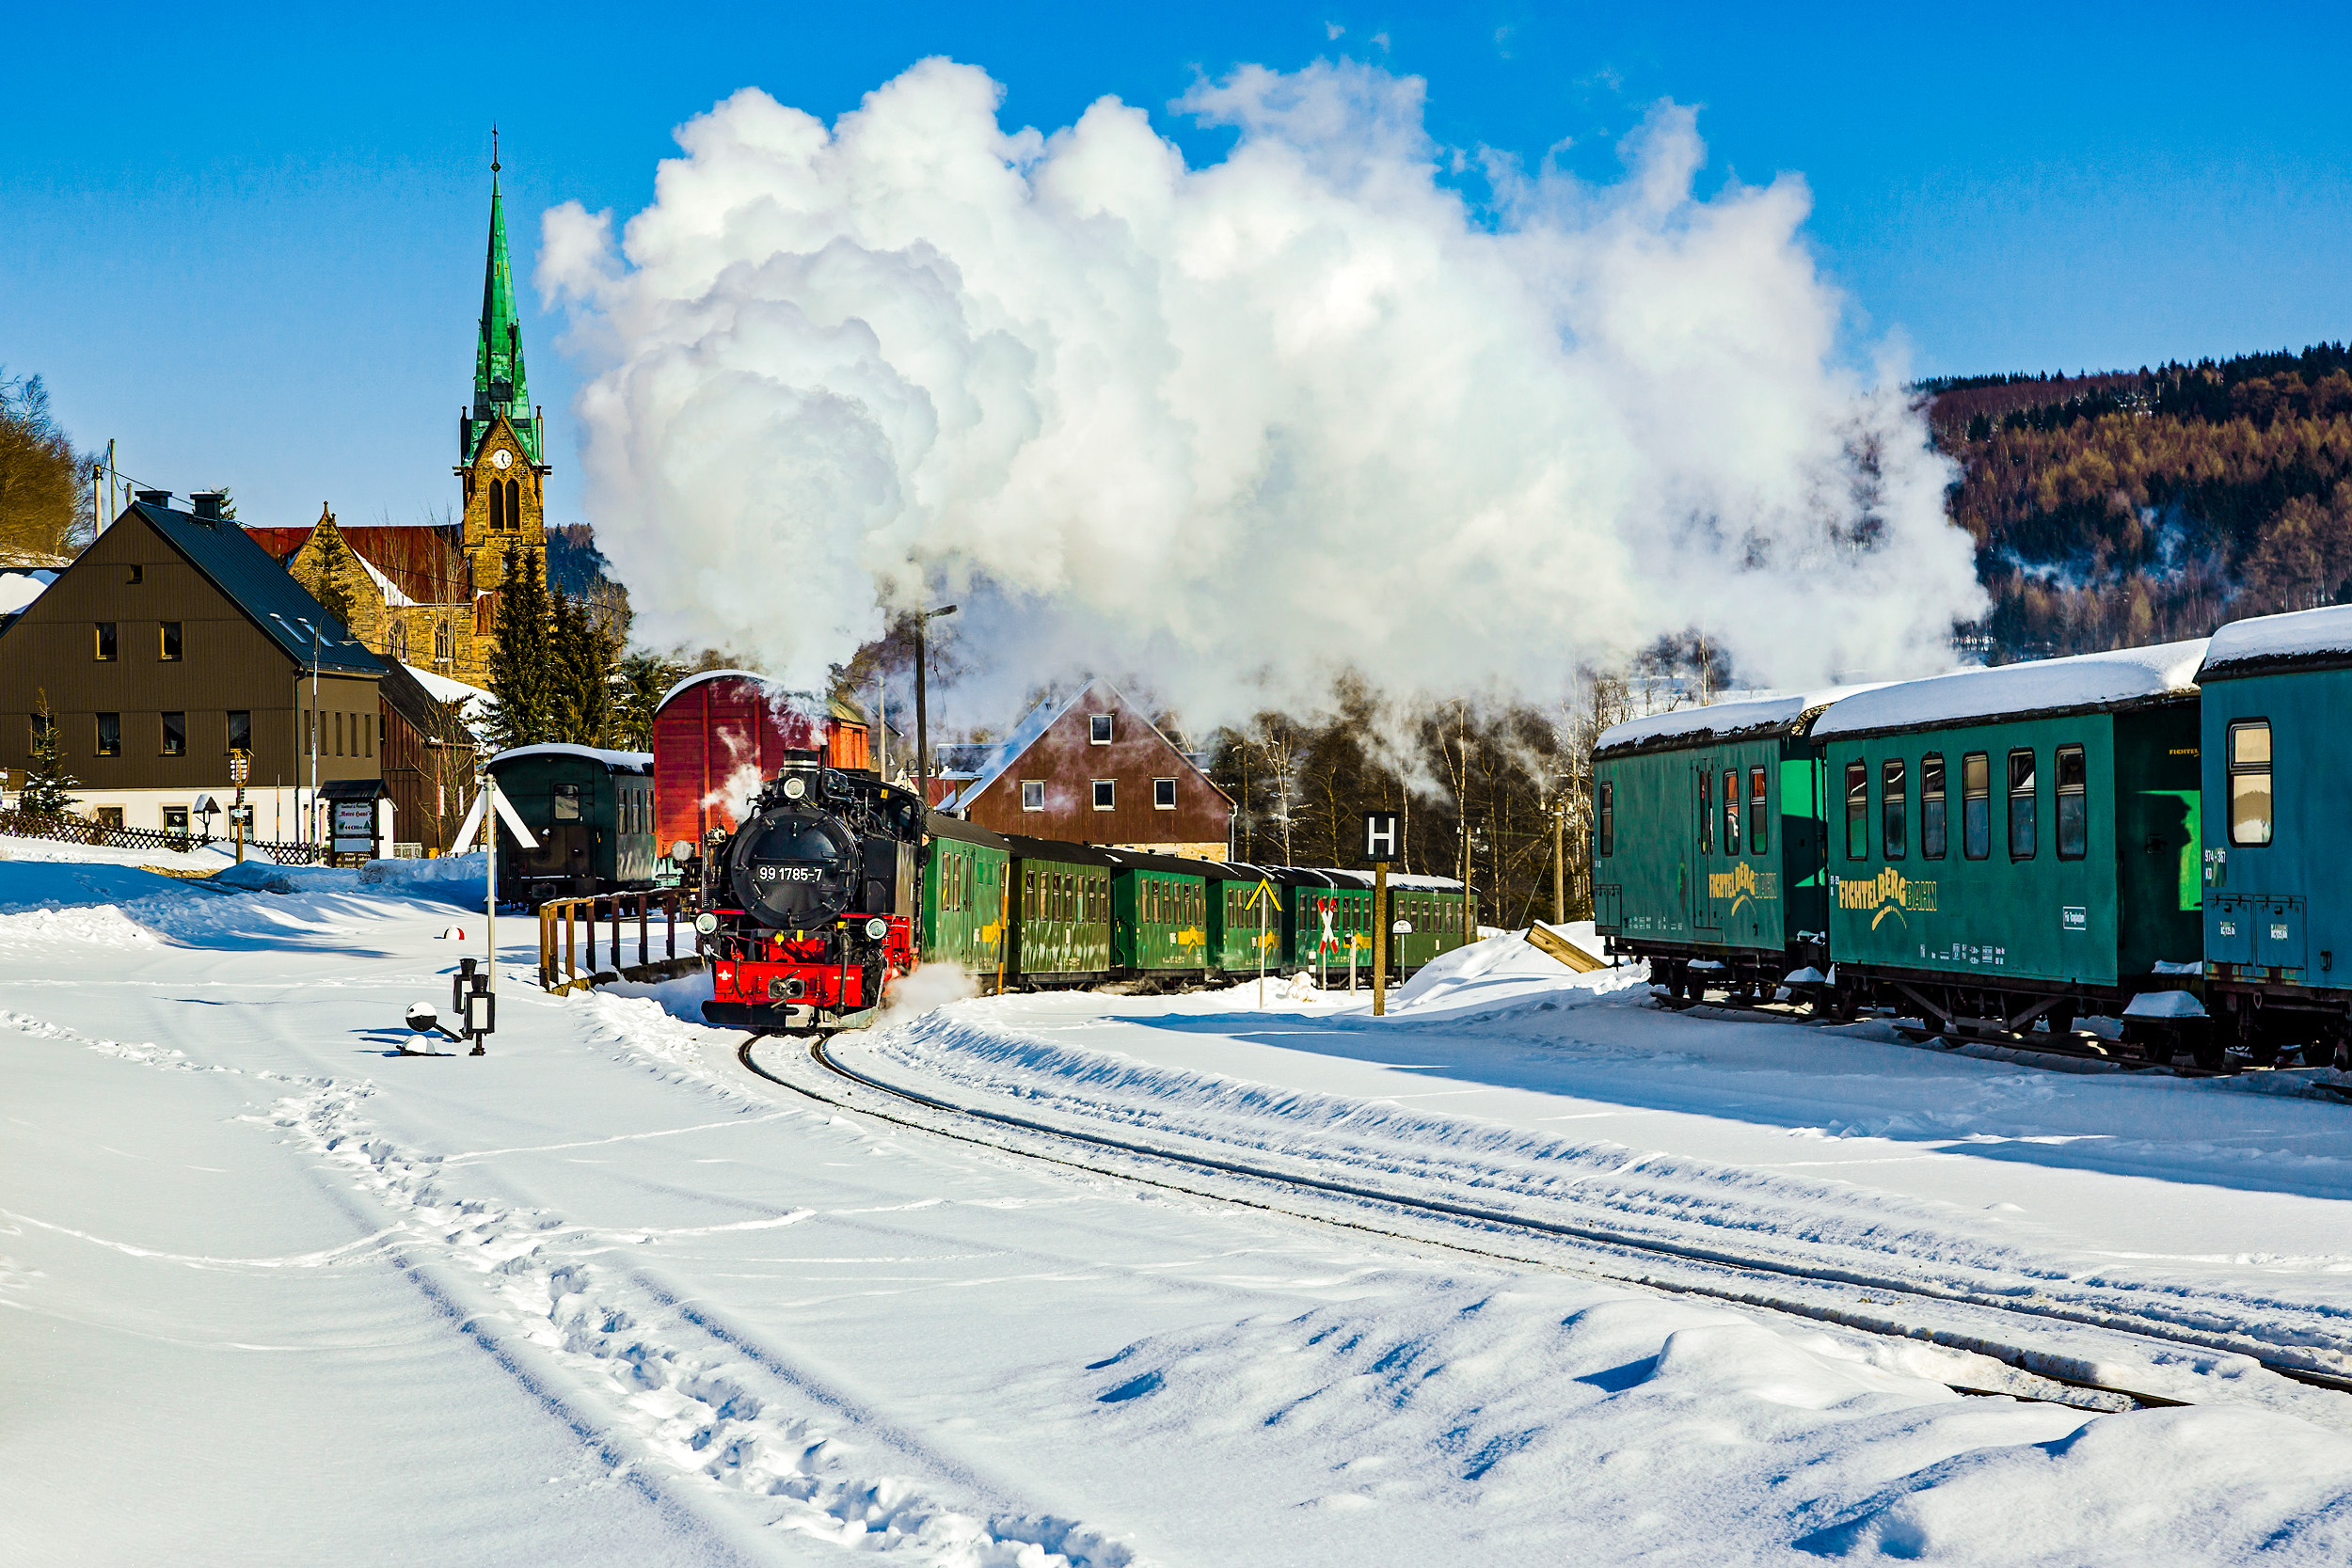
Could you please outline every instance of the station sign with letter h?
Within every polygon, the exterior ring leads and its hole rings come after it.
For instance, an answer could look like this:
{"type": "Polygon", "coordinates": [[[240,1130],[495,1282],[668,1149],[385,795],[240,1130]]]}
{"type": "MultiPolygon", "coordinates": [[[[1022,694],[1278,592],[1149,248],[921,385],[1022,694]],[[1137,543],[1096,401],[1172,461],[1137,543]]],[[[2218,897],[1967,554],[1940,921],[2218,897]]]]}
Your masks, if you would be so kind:
{"type": "Polygon", "coordinates": [[[1368,810],[1363,813],[1364,841],[1364,860],[1376,865],[1383,865],[1401,858],[1401,813],[1396,811],[1368,810]]]}

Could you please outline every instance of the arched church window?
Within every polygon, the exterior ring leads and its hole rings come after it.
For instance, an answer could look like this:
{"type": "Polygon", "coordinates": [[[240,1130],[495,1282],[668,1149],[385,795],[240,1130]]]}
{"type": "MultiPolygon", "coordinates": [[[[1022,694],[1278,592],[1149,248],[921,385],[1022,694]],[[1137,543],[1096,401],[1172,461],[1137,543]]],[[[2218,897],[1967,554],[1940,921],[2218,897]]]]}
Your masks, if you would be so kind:
{"type": "Polygon", "coordinates": [[[395,659],[405,662],[408,655],[408,641],[405,623],[395,621],[390,629],[389,640],[389,652],[395,659]]]}
{"type": "Polygon", "coordinates": [[[445,664],[453,662],[453,640],[450,626],[444,621],[437,624],[435,635],[435,657],[437,663],[445,664]]]}
{"type": "Polygon", "coordinates": [[[503,483],[493,479],[489,486],[489,529],[493,531],[505,531],[509,526],[506,517],[506,488],[503,483]]]}
{"type": "Polygon", "coordinates": [[[518,531],[520,527],[519,480],[507,480],[505,483],[507,493],[506,515],[508,531],[518,531]]]}

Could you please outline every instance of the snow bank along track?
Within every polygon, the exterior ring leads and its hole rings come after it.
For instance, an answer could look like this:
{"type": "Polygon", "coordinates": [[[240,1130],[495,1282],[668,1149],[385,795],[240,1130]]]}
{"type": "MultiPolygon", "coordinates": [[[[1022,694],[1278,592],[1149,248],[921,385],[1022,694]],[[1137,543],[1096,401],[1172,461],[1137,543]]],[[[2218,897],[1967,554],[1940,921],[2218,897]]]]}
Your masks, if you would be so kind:
{"type": "Polygon", "coordinates": [[[2095,1341],[2065,1351],[2035,1349],[2010,1337],[2020,1327],[2078,1335],[2089,1329],[2110,1351],[2137,1352],[2154,1362],[2238,1358],[2301,1388],[2279,1388],[2290,1398],[2265,1400],[2340,1426],[2352,1425],[2352,1413],[2328,1395],[2352,1395],[2352,1373],[2280,1358],[2279,1347],[2111,1312],[2051,1303],[2034,1304],[1837,1268],[1800,1269],[1720,1249],[1629,1236],[1600,1226],[1549,1220],[1165,1148],[956,1103],[875,1079],[835,1060],[822,1037],[809,1042],[806,1059],[824,1076],[808,1084],[759,1065],[754,1051],[767,1037],[753,1036],[736,1053],[746,1070],[820,1103],[919,1131],[1101,1176],[1520,1265],[1561,1267],[1617,1282],[1795,1316],[1883,1338],[1920,1341],[1985,1357],[2009,1369],[2008,1376],[1949,1385],[1963,1393],[1999,1394],[2107,1411],[2204,1402],[2135,1386],[2131,1367],[2107,1363],[2095,1341]],[[1271,1201],[1266,1187],[1305,1198],[1326,1197],[1375,1206],[1399,1220],[1438,1220],[1444,1231],[1393,1229],[1353,1212],[1319,1211],[1271,1201]],[[980,1135],[906,1112],[928,1112],[1051,1141],[1061,1152],[980,1135]],[[1491,1244],[1513,1235],[1575,1246],[1573,1263],[1491,1244]],[[1168,1169],[1233,1179],[1260,1189],[1258,1195],[1172,1180],[1168,1169]],[[1073,1146],[1127,1157],[1161,1172],[1073,1157],[1073,1146]],[[868,1090],[898,1109],[879,1108],[852,1097],[855,1089],[868,1090]],[[1979,1320],[1972,1326],[1931,1326],[1929,1316],[1979,1320]],[[1485,1233],[1482,1245],[1461,1238],[1465,1224],[1485,1233]],[[1909,1321],[1883,1309],[1910,1307],[1909,1321]]]}

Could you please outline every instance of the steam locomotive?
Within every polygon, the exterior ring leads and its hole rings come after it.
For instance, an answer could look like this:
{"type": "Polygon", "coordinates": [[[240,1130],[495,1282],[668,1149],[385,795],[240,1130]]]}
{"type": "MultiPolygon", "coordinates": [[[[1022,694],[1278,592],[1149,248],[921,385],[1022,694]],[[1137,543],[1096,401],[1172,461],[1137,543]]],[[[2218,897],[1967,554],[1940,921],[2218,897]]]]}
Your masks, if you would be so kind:
{"type": "Polygon", "coordinates": [[[923,808],[915,792],[888,785],[871,774],[826,767],[820,751],[791,752],[732,834],[713,829],[688,874],[700,877],[703,911],[696,921],[715,988],[703,1015],[713,1025],[768,1031],[826,1032],[861,1026],[871,1019],[891,982],[913,969],[923,808]]]}

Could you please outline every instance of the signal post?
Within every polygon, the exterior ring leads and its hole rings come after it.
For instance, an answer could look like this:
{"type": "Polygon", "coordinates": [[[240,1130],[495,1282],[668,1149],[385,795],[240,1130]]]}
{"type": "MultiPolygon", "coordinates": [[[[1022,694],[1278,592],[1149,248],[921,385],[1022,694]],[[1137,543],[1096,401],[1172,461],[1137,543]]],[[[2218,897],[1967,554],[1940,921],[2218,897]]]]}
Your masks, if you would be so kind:
{"type": "Polygon", "coordinates": [[[1364,856],[1375,867],[1375,898],[1373,913],[1374,1016],[1385,1016],[1385,990],[1389,944],[1389,906],[1387,885],[1387,866],[1398,855],[1401,839],[1401,814],[1394,811],[1364,811],[1364,856]]]}

